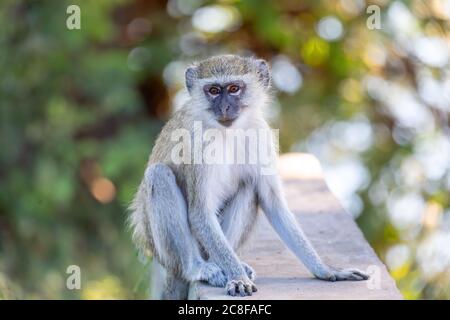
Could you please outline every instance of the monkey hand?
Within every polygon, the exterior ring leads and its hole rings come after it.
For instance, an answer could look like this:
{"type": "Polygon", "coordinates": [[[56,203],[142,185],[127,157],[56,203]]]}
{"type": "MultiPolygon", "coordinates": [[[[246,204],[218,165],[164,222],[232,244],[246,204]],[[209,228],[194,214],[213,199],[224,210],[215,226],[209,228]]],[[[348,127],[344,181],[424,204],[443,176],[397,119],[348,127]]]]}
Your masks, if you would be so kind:
{"type": "Polygon", "coordinates": [[[327,267],[329,268],[325,271],[315,275],[318,279],[329,281],[335,282],[333,281],[343,281],[347,280],[354,281],[358,281],[365,280],[369,279],[369,275],[357,269],[353,268],[343,269],[331,267],[327,267]]]}
{"type": "Polygon", "coordinates": [[[233,279],[229,281],[226,285],[226,290],[228,295],[234,296],[238,295],[243,296],[248,296],[252,295],[252,293],[257,291],[257,289],[253,282],[246,276],[243,277],[238,279],[233,279]]]}

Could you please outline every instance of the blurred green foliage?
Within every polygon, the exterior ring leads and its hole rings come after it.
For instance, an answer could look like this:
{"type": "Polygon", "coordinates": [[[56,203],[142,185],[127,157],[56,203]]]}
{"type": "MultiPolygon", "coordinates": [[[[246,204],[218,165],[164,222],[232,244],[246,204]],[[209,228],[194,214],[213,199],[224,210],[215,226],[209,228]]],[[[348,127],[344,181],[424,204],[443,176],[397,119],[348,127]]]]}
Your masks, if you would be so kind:
{"type": "MultiPolygon", "coordinates": [[[[400,228],[391,222],[387,203],[390,192],[404,182],[385,178],[400,169],[403,160],[412,155],[416,141],[424,138],[421,132],[395,125],[398,119],[384,110],[383,101],[366,92],[367,75],[401,84],[417,93],[416,70],[426,68],[441,80],[446,67],[428,67],[403,51],[393,29],[371,30],[367,27],[366,5],[375,4],[381,8],[384,19],[387,11],[393,4],[389,1],[288,1],[226,0],[214,2],[201,0],[171,1],[118,0],[72,1],[2,0],[0,7],[0,298],[88,299],[97,298],[146,298],[149,283],[147,266],[140,263],[126,227],[126,208],[139,182],[155,138],[178,98],[183,85],[183,66],[190,61],[218,53],[254,54],[270,61],[288,61],[302,77],[297,88],[283,90],[283,82],[275,86],[273,125],[280,129],[281,150],[315,151],[311,137],[338,122],[346,123],[362,117],[369,122],[373,138],[370,146],[361,151],[335,149],[332,158],[340,159],[344,152],[353,152],[370,174],[369,181],[354,192],[363,205],[355,215],[366,236],[383,260],[391,246],[406,245],[408,255],[391,270],[406,298],[449,298],[449,273],[444,270],[429,277],[415,257],[417,249],[441,224],[419,224],[413,231],[400,228]],[[82,290],[66,290],[66,267],[74,264],[82,268],[82,290]],[[66,7],[76,3],[81,9],[81,30],[67,30],[66,7]],[[318,27],[322,17],[336,16],[343,30],[335,40],[336,23],[321,33],[318,27]],[[412,138],[400,141],[393,132],[397,129],[412,133],[412,138]],[[385,193],[378,202],[373,195],[381,184],[385,193]]],[[[448,38],[448,20],[422,1],[396,1],[412,11],[423,34],[448,38]]],[[[428,188],[415,187],[425,202],[425,215],[432,211],[438,221],[449,207],[446,174],[428,188]]],[[[427,105],[432,112],[434,126],[425,136],[441,134],[448,126],[447,114],[427,105]]]]}

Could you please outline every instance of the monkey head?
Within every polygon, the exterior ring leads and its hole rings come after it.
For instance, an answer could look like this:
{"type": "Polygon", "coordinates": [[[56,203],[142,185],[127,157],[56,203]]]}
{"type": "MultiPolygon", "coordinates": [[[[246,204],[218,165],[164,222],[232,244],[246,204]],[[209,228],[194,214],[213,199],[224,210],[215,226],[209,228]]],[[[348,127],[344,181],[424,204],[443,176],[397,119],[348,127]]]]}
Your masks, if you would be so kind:
{"type": "Polygon", "coordinates": [[[268,96],[268,91],[270,84],[270,72],[267,62],[261,59],[257,59],[232,55],[223,55],[210,58],[202,61],[190,67],[186,71],[185,76],[186,86],[194,103],[193,105],[202,112],[206,112],[221,126],[228,127],[250,110],[258,108],[264,104],[268,96]]]}

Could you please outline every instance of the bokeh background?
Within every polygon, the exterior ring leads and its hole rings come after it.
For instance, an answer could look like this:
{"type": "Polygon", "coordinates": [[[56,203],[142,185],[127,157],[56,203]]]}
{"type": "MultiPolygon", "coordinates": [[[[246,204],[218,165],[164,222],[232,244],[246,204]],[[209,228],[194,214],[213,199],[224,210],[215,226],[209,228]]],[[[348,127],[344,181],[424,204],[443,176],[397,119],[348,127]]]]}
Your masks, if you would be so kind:
{"type": "Polygon", "coordinates": [[[1,0],[0,7],[0,298],[88,299],[95,298],[146,298],[149,285],[147,264],[140,262],[125,227],[126,208],[139,182],[156,136],[167,118],[183,101],[183,71],[188,62],[207,56],[222,53],[253,54],[268,60],[272,64],[274,97],[269,120],[280,132],[281,151],[311,151],[321,160],[330,187],[353,216],[369,241],[391,272],[404,296],[409,299],[450,299],[450,122],[450,0],[375,1],[353,0],[320,1],[200,0],[158,0],[34,1],[1,0]],[[74,264],[82,268],[82,290],[66,290],[66,267],[74,264]],[[81,7],[81,30],[68,30],[66,9],[72,3],[81,7]],[[370,30],[367,25],[368,5],[378,5],[381,15],[381,29],[370,30]]]}

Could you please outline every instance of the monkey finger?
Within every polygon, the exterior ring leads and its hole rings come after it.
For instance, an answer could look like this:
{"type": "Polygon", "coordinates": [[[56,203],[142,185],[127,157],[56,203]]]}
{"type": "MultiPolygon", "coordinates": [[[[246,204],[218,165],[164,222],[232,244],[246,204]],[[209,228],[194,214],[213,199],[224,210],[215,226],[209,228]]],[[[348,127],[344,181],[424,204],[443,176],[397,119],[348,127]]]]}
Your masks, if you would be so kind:
{"type": "Polygon", "coordinates": [[[236,294],[236,290],[234,286],[227,289],[227,294],[231,296],[235,296],[236,294]]]}
{"type": "Polygon", "coordinates": [[[364,279],[360,276],[356,274],[350,273],[352,274],[350,274],[345,278],[348,280],[353,280],[360,281],[364,279]]]}
{"type": "Polygon", "coordinates": [[[245,290],[248,295],[252,295],[253,289],[252,291],[252,286],[254,285],[250,284],[246,284],[245,286],[245,290]]]}
{"type": "Polygon", "coordinates": [[[253,284],[252,285],[252,290],[253,292],[257,292],[258,291],[256,286],[253,284]]]}
{"type": "Polygon", "coordinates": [[[360,281],[365,279],[360,275],[352,271],[347,270],[343,270],[336,273],[336,276],[337,280],[349,280],[360,281]]]}
{"type": "Polygon", "coordinates": [[[365,280],[369,279],[370,276],[367,274],[357,269],[353,269],[352,272],[363,278],[363,280],[365,280]]]}
{"type": "Polygon", "coordinates": [[[244,283],[241,281],[239,281],[238,284],[238,290],[241,296],[245,296],[246,294],[244,286],[244,283]]]}
{"type": "Polygon", "coordinates": [[[236,294],[236,283],[233,281],[227,284],[227,294],[231,296],[235,296],[236,294]]]}

